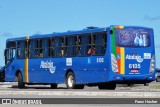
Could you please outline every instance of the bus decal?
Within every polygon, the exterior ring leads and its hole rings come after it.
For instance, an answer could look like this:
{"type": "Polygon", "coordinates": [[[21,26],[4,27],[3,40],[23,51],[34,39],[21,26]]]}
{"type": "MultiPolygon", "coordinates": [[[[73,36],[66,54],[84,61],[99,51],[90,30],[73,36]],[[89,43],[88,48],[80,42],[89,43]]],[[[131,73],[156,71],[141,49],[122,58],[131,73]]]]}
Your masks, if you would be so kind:
{"type": "Polygon", "coordinates": [[[151,53],[144,53],[144,59],[151,59],[151,53]]]}
{"type": "Polygon", "coordinates": [[[118,66],[118,74],[125,74],[125,49],[122,47],[120,47],[116,46],[116,37],[115,32],[116,30],[113,26],[112,31],[113,31],[112,38],[112,54],[116,57],[118,66]]]}
{"type": "Polygon", "coordinates": [[[116,47],[117,58],[118,68],[119,72],[117,73],[121,74],[124,74],[125,72],[125,49],[121,47],[116,47]]]}
{"type": "Polygon", "coordinates": [[[41,61],[40,68],[48,68],[51,73],[53,74],[55,72],[56,68],[57,67],[52,64],[54,63],[50,61],[52,60],[48,61],[48,59],[45,63],[45,61],[41,61]]]}
{"type": "Polygon", "coordinates": [[[72,66],[72,58],[66,58],[66,66],[72,66]]]}
{"type": "Polygon", "coordinates": [[[137,60],[137,62],[141,62],[139,63],[143,62],[143,58],[139,55],[126,55],[126,59],[133,60],[137,60]]]}

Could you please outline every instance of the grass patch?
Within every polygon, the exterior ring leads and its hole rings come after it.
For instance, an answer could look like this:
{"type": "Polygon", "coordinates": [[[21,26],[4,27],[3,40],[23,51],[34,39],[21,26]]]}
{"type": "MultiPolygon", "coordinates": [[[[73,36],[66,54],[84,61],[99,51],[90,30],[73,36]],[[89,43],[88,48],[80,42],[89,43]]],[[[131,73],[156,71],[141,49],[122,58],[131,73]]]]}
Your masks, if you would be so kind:
{"type": "Polygon", "coordinates": [[[153,85],[155,86],[150,86],[150,88],[155,89],[160,89],[160,85],[153,85]]]}

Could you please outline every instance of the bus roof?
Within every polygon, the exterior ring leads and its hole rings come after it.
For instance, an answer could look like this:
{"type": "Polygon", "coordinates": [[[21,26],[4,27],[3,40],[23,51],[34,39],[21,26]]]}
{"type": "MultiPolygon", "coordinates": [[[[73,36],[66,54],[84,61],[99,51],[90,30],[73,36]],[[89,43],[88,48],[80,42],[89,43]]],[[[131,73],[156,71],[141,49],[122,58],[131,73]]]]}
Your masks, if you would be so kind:
{"type": "MultiPolygon", "coordinates": [[[[48,38],[58,36],[56,37],[60,36],[75,35],[87,33],[100,32],[106,31],[107,28],[110,28],[108,27],[99,28],[97,27],[88,27],[82,30],[74,31],[70,30],[66,32],[54,32],[50,34],[37,34],[30,36],[29,35],[29,39],[35,39],[48,38]]],[[[14,38],[10,38],[6,40],[8,41],[16,41],[25,40],[26,39],[26,35],[25,37],[14,38]]],[[[124,27],[139,28],[152,29],[152,28],[137,26],[126,26],[124,27]]],[[[109,26],[112,27],[118,26],[120,25],[113,25],[109,26]]]]}
{"type": "MultiPolygon", "coordinates": [[[[73,35],[77,34],[75,35],[87,33],[97,32],[101,32],[106,31],[106,28],[100,28],[94,27],[96,28],[88,28],[81,30],[77,31],[73,31],[61,32],[54,32],[50,34],[37,34],[30,36],[29,35],[29,39],[34,39],[47,38],[53,37],[57,36],[55,37],[62,36],[73,35]]],[[[21,37],[17,38],[10,38],[6,40],[8,41],[17,41],[24,40],[27,38],[25,37],[21,37]]]]}

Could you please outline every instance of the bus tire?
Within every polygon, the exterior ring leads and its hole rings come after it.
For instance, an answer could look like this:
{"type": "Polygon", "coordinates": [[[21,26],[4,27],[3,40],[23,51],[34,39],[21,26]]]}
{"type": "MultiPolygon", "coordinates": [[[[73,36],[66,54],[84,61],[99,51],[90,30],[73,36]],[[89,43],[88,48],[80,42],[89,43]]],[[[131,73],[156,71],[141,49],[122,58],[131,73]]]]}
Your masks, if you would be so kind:
{"type": "Polygon", "coordinates": [[[156,79],[156,82],[160,82],[160,78],[158,76],[156,79]]]}
{"type": "Polygon", "coordinates": [[[57,84],[51,84],[51,89],[57,89],[57,84]]]}
{"type": "Polygon", "coordinates": [[[23,89],[25,86],[24,81],[23,83],[23,78],[21,73],[19,73],[18,76],[18,87],[19,89],[23,89]]]}
{"type": "Polygon", "coordinates": [[[149,83],[144,83],[144,86],[149,86],[149,83]]]}
{"type": "Polygon", "coordinates": [[[103,89],[110,90],[115,90],[116,86],[116,84],[114,83],[104,83],[106,84],[102,84],[98,85],[98,88],[101,90],[105,90],[103,89]]]}
{"type": "Polygon", "coordinates": [[[158,79],[159,78],[156,78],[156,82],[159,82],[158,79]]]}
{"type": "Polygon", "coordinates": [[[68,89],[75,89],[76,88],[75,81],[75,77],[73,73],[74,72],[69,72],[67,75],[66,80],[66,84],[68,89]]]}

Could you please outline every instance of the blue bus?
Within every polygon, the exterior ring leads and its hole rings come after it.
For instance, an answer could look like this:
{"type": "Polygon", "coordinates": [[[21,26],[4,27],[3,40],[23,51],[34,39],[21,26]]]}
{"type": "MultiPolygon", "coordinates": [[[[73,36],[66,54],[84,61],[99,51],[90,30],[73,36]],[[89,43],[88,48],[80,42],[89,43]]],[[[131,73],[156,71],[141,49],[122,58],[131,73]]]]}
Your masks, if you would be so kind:
{"type": "Polygon", "coordinates": [[[38,34],[31,36],[17,38],[13,38],[7,39],[6,44],[6,48],[4,53],[5,57],[5,81],[12,82],[18,81],[18,88],[24,88],[26,84],[30,85],[35,84],[49,84],[53,89],[57,88],[57,84],[66,84],[68,89],[83,89],[85,85],[90,86],[97,86],[101,89],[109,89],[114,90],[117,84],[123,83],[124,84],[147,84],[155,80],[155,59],[154,38],[153,29],[144,27],[132,26],[112,26],[103,28],[93,27],[89,27],[79,31],[71,31],[59,33],[45,34],[38,34]]]}

